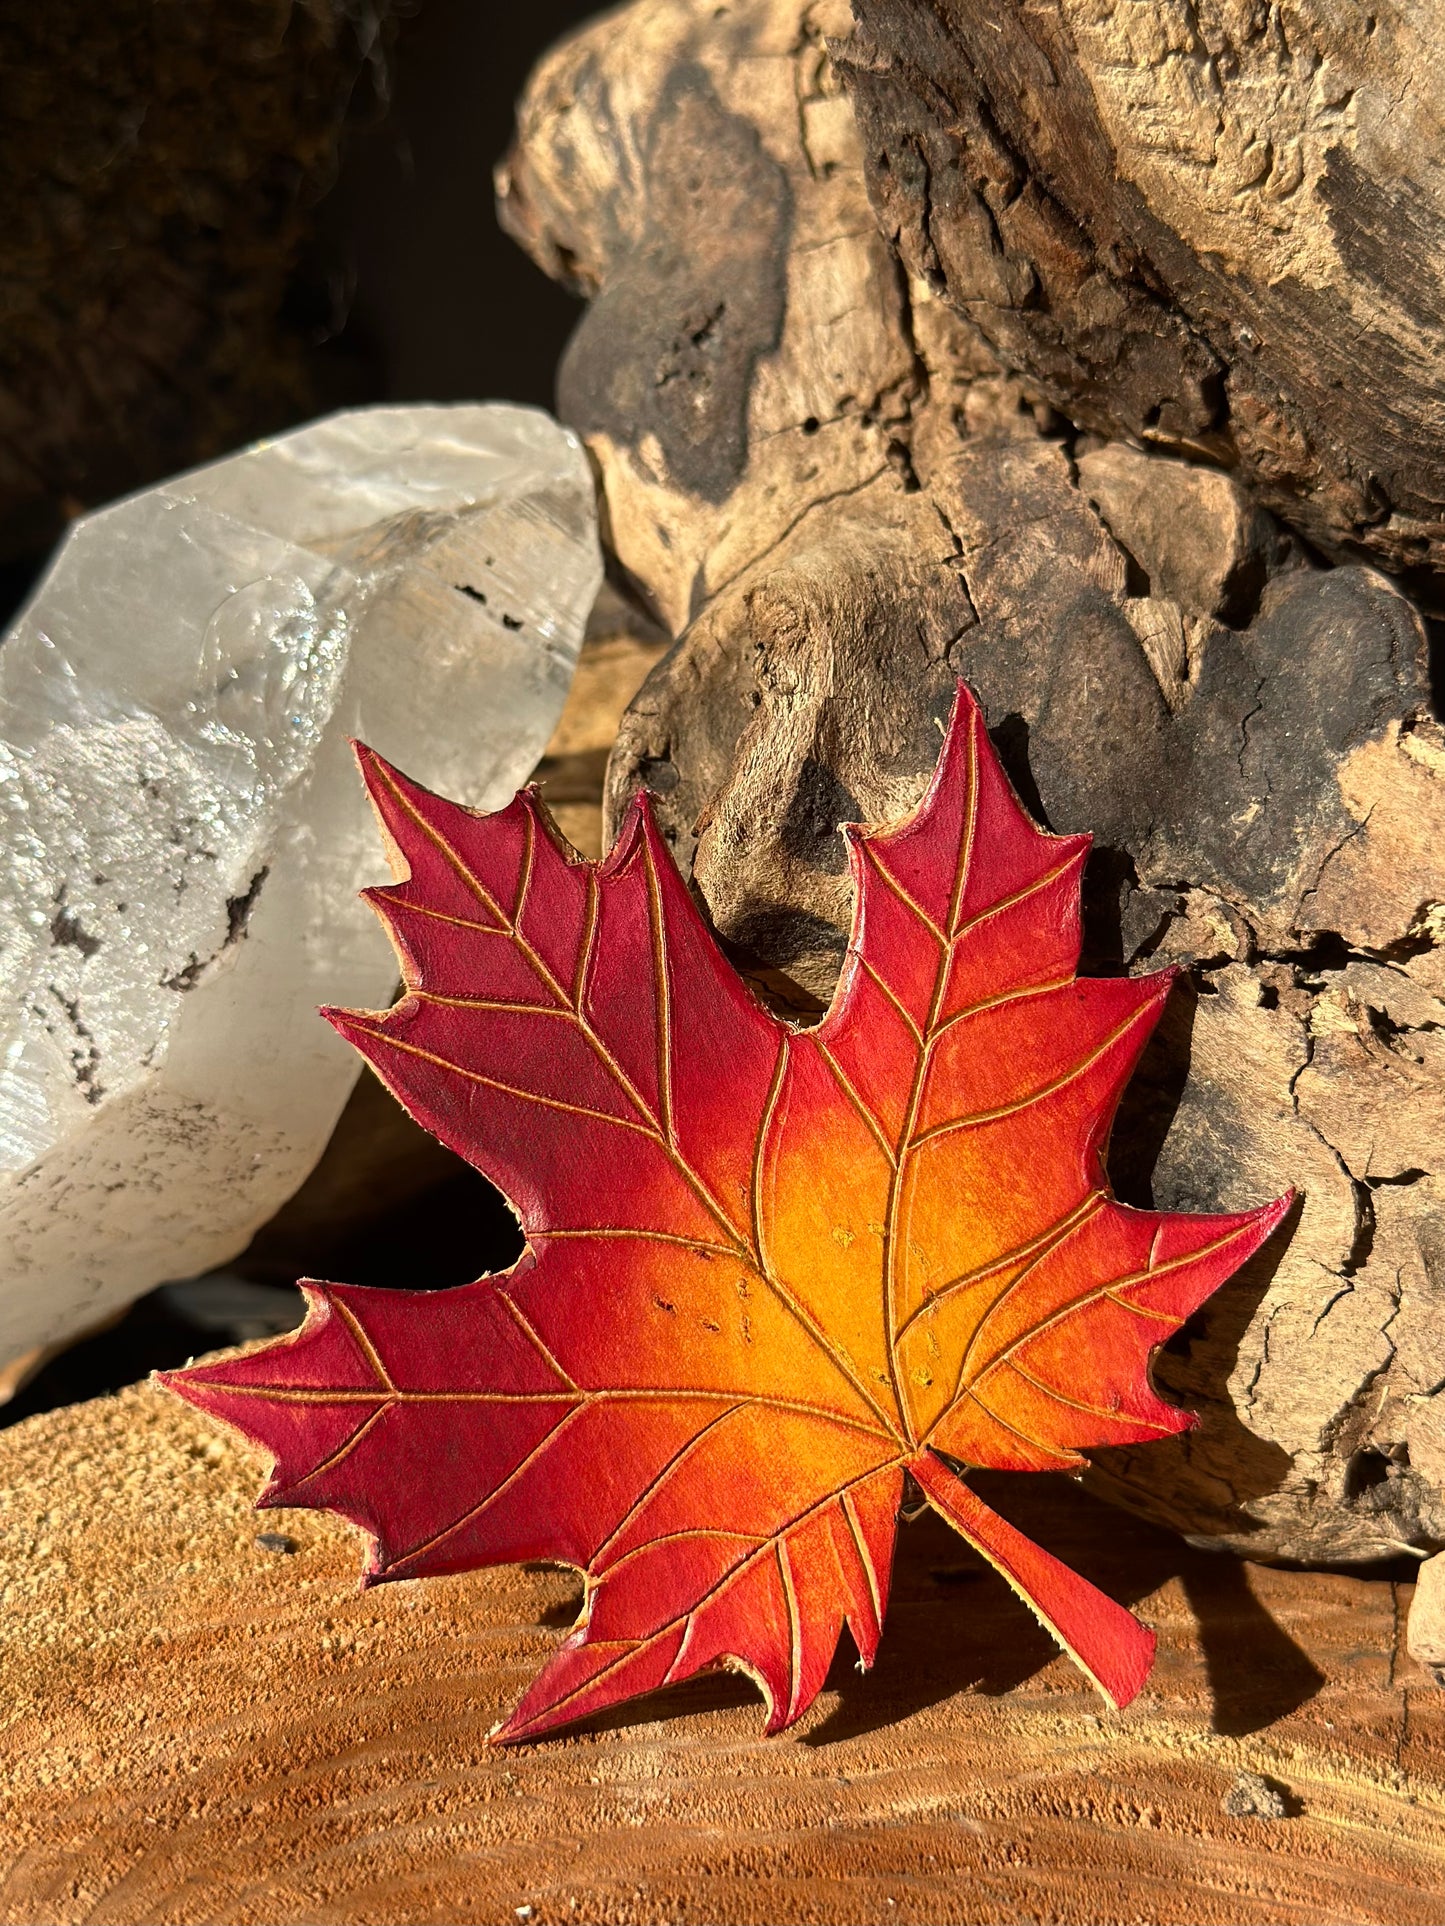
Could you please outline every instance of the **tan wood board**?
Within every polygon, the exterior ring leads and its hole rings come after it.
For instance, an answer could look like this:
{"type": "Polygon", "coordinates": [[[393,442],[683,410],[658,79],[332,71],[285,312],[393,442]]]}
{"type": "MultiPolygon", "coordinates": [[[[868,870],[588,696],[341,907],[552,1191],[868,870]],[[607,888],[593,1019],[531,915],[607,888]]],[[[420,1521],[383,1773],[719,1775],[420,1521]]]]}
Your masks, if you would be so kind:
{"type": "Polygon", "coordinates": [[[157,1389],[143,1387],[30,1419],[0,1436],[0,1579],[5,1591],[0,1921],[19,1923],[649,1921],[1435,1922],[1445,1918],[1445,1699],[1403,1652],[1407,1588],[1381,1579],[1281,1572],[1206,1554],[1051,1479],[994,1480],[990,1494],[1045,1543],[1138,1608],[1161,1636],[1152,1684],[1126,1715],[1111,1715],[1005,1588],[931,1515],[902,1528],[892,1608],[877,1670],[860,1677],[845,1643],[820,1702],[791,1736],[765,1741],[755,1689],[730,1675],[693,1682],[555,1742],[502,1751],[487,1736],[573,1617],[578,1586],[564,1571],[513,1569],[357,1590],[361,1544],[350,1528],[319,1514],[251,1511],[262,1467],[248,1450],[157,1389]],[[1291,1817],[1228,1817],[1221,1806],[1241,1770],[1261,1773],[1287,1791],[1291,1817]],[[258,1548],[261,1531],[287,1534],[293,1555],[258,1548]]]}

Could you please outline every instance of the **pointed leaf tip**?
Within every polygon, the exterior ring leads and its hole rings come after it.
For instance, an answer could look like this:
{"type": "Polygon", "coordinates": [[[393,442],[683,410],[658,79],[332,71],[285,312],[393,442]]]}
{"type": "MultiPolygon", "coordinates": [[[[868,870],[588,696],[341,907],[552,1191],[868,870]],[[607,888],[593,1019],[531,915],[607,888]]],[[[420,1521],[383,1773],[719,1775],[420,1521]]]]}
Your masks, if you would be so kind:
{"type": "Polygon", "coordinates": [[[379,752],[361,738],[349,736],[348,741],[353,756],[366,787],[370,790],[383,775],[396,775],[394,768],[379,752]]]}

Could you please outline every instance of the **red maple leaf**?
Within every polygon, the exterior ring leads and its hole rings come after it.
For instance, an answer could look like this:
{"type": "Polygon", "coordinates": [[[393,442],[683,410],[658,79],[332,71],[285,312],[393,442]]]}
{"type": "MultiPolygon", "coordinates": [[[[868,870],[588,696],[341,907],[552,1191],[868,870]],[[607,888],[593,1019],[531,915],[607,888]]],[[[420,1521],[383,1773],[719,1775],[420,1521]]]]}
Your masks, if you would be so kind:
{"type": "Polygon", "coordinates": [[[364,748],[358,752],[400,881],[369,893],[400,953],[406,989],[388,1013],[327,1011],[417,1119],[503,1189],[522,1222],[528,1249],[513,1271],[440,1293],[309,1284],[301,1330],[249,1355],[166,1376],[169,1386],[268,1449],[275,1469],[260,1503],[335,1510],[373,1536],[372,1582],[523,1560],[563,1561],[586,1574],[583,1613],[499,1735],[526,1738],[724,1661],[744,1667],[764,1690],[772,1732],[796,1720],[820,1690],[845,1620],[866,1666],[881,1635],[904,1475],[997,1568],[1114,1704],[1132,1699],[1148,1672],[1155,1640],[1132,1616],[989,1509],[967,1484],[968,1469],[1078,1469],[1081,1448],[1156,1440],[1193,1422],[1149,1388],[1149,1355],[1277,1227],[1291,1199],[1229,1217],[1141,1211],[1113,1200],[1101,1159],[1119,1096],[1168,996],[1172,975],[1079,980],[1080,878],[1091,839],[1042,833],[1020,807],[992,751],[977,703],[963,687],[924,803],[897,827],[846,831],[855,887],[854,926],[834,1004],[816,1028],[796,1031],[763,1010],[717,948],[639,797],[608,859],[595,866],[569,850],[531,790],[485,818],[432,796],[364,748]]]}

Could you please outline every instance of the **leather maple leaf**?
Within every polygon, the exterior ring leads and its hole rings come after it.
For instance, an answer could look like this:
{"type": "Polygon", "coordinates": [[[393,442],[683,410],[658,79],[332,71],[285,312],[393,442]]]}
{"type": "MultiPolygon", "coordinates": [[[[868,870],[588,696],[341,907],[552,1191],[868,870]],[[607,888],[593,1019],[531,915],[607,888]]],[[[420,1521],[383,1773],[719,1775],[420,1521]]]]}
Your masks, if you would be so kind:
{"type": "Polygon", "coordinates": [[[1091,839],[1043,833],[1020,807],[993,753],[976,700],[962,687],[927,798],[901,825],[846,831],[855,889],[854,924],[834,1004],[814,1029],[796,1030],[762,1009],[709,934],[640,796],[610,856],[595,866],[570,850],[531,790],[488,817],[437,798],[359,748],[398,882],[369,892],[401,955],[405,994],[387,1013],[326,1012],[420,1122],[502,1188],[521,1221],[528,1249],[512,1271],[438,1293],[310,1283],[300,1331],[251,1354],[166,1375],[170,1388],[266,1447],[275,1468],[260,1504],[328,1508],[372,1535],[371,1582],[526,1560],[564,1561],[586,1574],[583,1613],[498,1735],[525,1739],[725,1661],[762,1686],[773,1732],[796,1720],[820,1690],[845,1621],[866,1666],[882,1633],[904,1475],[1009,1582],[1115,1705],[1133,1698],[1152,1663],[1153,1634],[983,1503],[966,1482],[969,1468],[1070,1471],[1086,1447],[1157,1440],[1193,1423],[1149,1388],[1149,1355],[1276,1228],[1291,1199],[1232,1216],[1131,1209],[1112,1199],[1101,1158],[1118,1098],[1168,996],[1172,975],[1080,980],[1080,878],[1091,839]]]}

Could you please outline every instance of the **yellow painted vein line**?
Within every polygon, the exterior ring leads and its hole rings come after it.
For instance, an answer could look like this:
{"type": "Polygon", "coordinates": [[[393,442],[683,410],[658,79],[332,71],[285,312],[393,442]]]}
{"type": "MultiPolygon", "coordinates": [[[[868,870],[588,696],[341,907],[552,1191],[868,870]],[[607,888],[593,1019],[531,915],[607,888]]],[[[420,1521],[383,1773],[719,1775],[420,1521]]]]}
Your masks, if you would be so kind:
{"type": "Polygon", "coordinates": [[[1066,1088],[1085,1074],[1136,1027],[1153,1016],[1156,1006],[1152,1001],[1143,1005],[1115,1029],[1088,1055],[1060,1076],[1020,1098],[991,1110],[973,1113],[937,1124],[913,1137],[906,1148],[912,1150],[949,1133],[985,1125],[1017,1114],[1066,1088]]]}
{"type": "Polygon", "coordinates": [[[521,931],[522,918],[526,905],[534,867],[535,843],[535,824],[532,811],[524,807],[524,834],[523,859],[519,875],[517,896],[511,919],[512,928],[520,943],[526,943],[521,931]]]}
{"type": "MultiPolygon", "coordinates": [[[[899,1328],[899,1340],[914,1322],[941,1304],[950,1296],[1036,1255],[1046,1254],[1060,1242],[1082,1217],[1098,1209],[1107,1199],[1103,1192],[1092,1192],[1072,1211],[1049,1227],[1046,1231],[970,1272],[962,1274],[931,1294],[913,1311],[899,1328]]],[[[1005,1292],[981,1316],[986,1317],[1004,1300],[1005,1292]]]]}
{"type": "Polygon", "coordinates": [[[874,983],[902,1020],[917,1043],[922,1047],[923,1035],[917,1022],[898,995],[861,951],[854,950],[854,954],[861,968],[874,983]]]}
{"type": "Polygon", "coordinates": [[[390,1049],[422,1059],[454,1075],[524,1101],[578,1116],[606,1123],[640,1134],[662,1145],[656,1127],[526,1090],[461,1066],[421,1047],[404,1041],[379,1028],[366,1025],[358,1025],[370,1036],[390,1049]]]}
{"type": "Polygon", "coordinates": [[[630,1563],[663,1546],[686,1540],[724,1540],[757,1548],[767,1542],[766,1534],[707,1527],[696,1527],[662,1533],[631,1547],[609,1566],[598,1583],[609,1580],[630,1563]]]}
{"type": "Polygon", "coordinates": [[[981,999],[951,1014],[939,1023],[934,1033],[934,1039],[940,1038],[956,1025],[975,1016],[1012,1003],[1051,993],[1069,987],[1078,979],[1071,974],[1042,984],[1025,986],[981,999]]]}
{"type": "Polygon", "coordinates": [[[840,1505],[854,1544],[855,1552],[867,1582],[872,1606],[875,1628],[881,1631],[882,1619],[881,1590],[877,1572],[857,1515],[851,1491],[845,1490],[840,1496],[840,1505]]]}
{"type": "Polygon", "coordinates": [[[421,989],[411,989],[409,993],[415,1000],[443,1007],[475,1010],[483,1012],[511,1013],[557,1019],[576,1025],[577,1020],[575,1012],[565,1006],[499,1000],[479,995],[446,995],[421,989]]]}
{"type": "Polygon", "coordinates": [[[393,1399],[379,1403],[352,1435],[327,1457],[315,1466],[302,1477],[279,1489],[290,1495],[342,1462],[350,1455],[391,1407],[393,1399]]]}
{"type": "Polygon", "coordinates": [[[1005,912],[1041,892],[1087,857],[1087,851],[1075,853],[1018,890],[985,907],[956,929],[952,941],[958,942],[988,920],[1005,912]]]}
{"type": "Polygon", "coordinates": [[[1116,1303],[1121,1308],[1166,1325],[1177,1326],[1181,1321],[1176,1315],[1133,1303],[1117,1294],[1141,1283],[1150,1282],[1193,1264],[1199,1263],[1250,1234],[1254,1226],[1245,1225],[1190,1253],[1184,1253],[1159,1265],[1090,1288],[1023,1332],[979,1373],[979,1382],[1000,1365],[1010,1362],[1015,1352],[1038,1335],[1106,1298],[1116,1303]]]}
{"type": "Polygon", "coordinates": [[[584,929],[573,986],[572,1004],[577,1015],[582,1018],[600,919],[600,889],[595,870],[589,865],[587,873],[587,890],[584,929]]]}
{"type": "Polygon", "coordinates": [[[770,1085],[759,1127],[755,1135],[749,1182],[750,1209],[754,1248],[760,1270],[765,1277],[770,1274],[770,1263],[767,1253],[762,1190],[764,1169],[775,1115],[788,1064],[789,1041],[786,1035],[781,1035],[770,1085]]]}
{"type": "Polygon", "coordinates": [[[433,1391],[389,1389],[312,1387],[289,1385],[226,1385],[221,1387],[227,1397],[256,1397],[275,1402],[309,1405],[344,1404],[374,1404],[383,1408],[413,1404],[446,1403],[509,1404],[524,1405],[586,1401],[606,1394],[570,1391],[563,1385],[547,1391],[521,1392],[467,1391],[449,1388],[433,1391]]]}
{"type": "Polygon", "coordinates": [[[1111,1289],[1103,1293],[1109,1300],[1138,1317],[1172,1326],[1178,1324],[1181,1320],[1173,1314],[1156,1310],[1119,1297],[1116,1290],[1111,1289]]]}
{"type": "Polygon", "coordinates": [[[1141,1425],[1162,1435],[1171,1435],[1170,1428],[1153,1420],[1136,1416],[1072,1397],[1028,1371],[1015,1357],[1009,1360],[1009,1368],[1019,1377],[1053,1401],[1084,1414],[1104,1421],[1126,1425],[1141,1425]]]}
{"type": "Polygon", "coordinates": [[[881,1124],[865,1103],[825,1042],[815,1035],[812,1041],[833,1074],[844,1094],[878,1144],[890,1168],[896,1168],[897,1158],[894,1147],[889,1141],[881,1124]]]}
{"type": "Polygon", "coordinates": [[[650,841],[644,837],[643,849],[656,1004],[656,1041],[660,1123],[665,1142],[675,1151],[676,1139],[672,1095],[672,1033],[671,984],[659,885],[650,841]]]}
{"type": "Polygon", "coordinates": [[[451,1523],[420,1544],[388,1562],[384,1570],[388,1572],[415,1562],[473,1522],[509,1490],[553,1444],[561,1432],[572,1422],[582,1407],[575,1406],[562,1416],[499,1484],[481,1500],[451,1523]]]}
{"type": "Polygon", "coordinates": [[[325,1301],[348,1331],[357,1347],[372,1369],[379,1385],[389,1392],[395,1392],[396,1387],[370,1337],[354,1314],[341,1298],[328,1296],[325,1301]]]}
{"type": "Polygon", "coordinates": [[[609,1548],[637,1517],[657,1492],[715,1428],[725,1422],[744,1406],[733,1401],[728,1407],[682,1444],[659,1470],[592,1555],[588,1567],[589,1574],[595,1574],[598,1564],[609,1548]]]}
{"type": "Polygon", "coordinates": [[[704,1255],[729,1257],[746,1264],[746,1268],[753,1270],[752,1261],[741,1258],[736,1245],[716,1243],[643,1227],[610,1226],[579,1228],[549,1228],[536,1234],[547,1241],[566,1240],[578,1241],[591,1239],[604,1240],[628,1239],[649,1241],[690,1250],[704,1255]]]}
{"type": "Polygon", "coordinates": [[[968,1389],[962,1394],[963,1398],[972,1399],[987,1418],[1015,1436],[1035,1450],[1066,1463],[1077,1462],[1078,1454],[1070,1449],[1049,1444],[1035,1437],[1018,1424],[1003,1416],[981,1396],[976,1386],[968,1389]]]}
{"type": "Polygon", "coordinates": [[[580,1388],[562,1366],[552,1351],[544,1342],[533,1324],[505,1289],[499,1289],[495,1294],[543,1361],[554,1371],[567,1389],[579,1394],[580,1388]]]}
{"type": "Polygon", "coordinates": [[[775,1543],[777,1562],[788,1613],[789,1627],[789,1677],[787,1710],[790,1718],[795,1715],[802,1684],[802,1628],[797,1596],[785,1536],[779,1536],[775,1543]]]}
{"type": "Polygon", "coordinates": [[[940,946],[946,949],[947,939],[944,932],[886,867],[869,842],[864,841],[859,844],[875,871],[891,891],[927,928],[940,946]]]}
{"type": "Polygon", "coordinates": [[[950,944],[957,939],[959,931],[958,921],[976,846],[980,793],[978,776],[979,764],[979,735],[982,725],[981,715],[975,710],[970,716],[968,735],[967,779],[968,789],[968,812],[952,886],[947,924],[950,944]]]}
{"type": "Polygon", "coordinates": [[[413,915],[440,922],[476,933],[504,938],[509,941],[515,941],[514,933],[503,923],[490,925],[450,914],[417,902],[405,900],[392,894],[397,885],[382,887],[373,893],[384,913],[391,918],[401,915],[413,915]]]}

